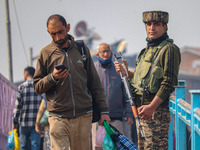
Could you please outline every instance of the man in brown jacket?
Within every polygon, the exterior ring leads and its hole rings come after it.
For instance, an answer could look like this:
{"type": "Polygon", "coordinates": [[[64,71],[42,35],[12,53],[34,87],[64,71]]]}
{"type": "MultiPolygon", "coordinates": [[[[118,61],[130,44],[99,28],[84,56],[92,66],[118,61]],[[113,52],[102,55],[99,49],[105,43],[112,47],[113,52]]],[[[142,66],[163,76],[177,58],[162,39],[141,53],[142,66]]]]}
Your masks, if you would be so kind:
{"type": "Polygon", "coordinates": [[[66,149],[70,146],[71,150],[90,150],[90,135],[92,123],[92,99],[91,94],[96,100],[96,104],[99,109],[101,113],[101,124],[103,124],[103,120],[111,121],[108,115],[108,109],[107,105],[104,91],[90,55],[90,53],[87,47],[85,47],[86,53],[86,68],[84,68],[84,61],[72,36],[68,34],[70,28],[70,24],[67,24],[64,17],[56,14],[49,17],[47,21],[47,30],[54,41],[42,49],[39,55],[35,73],[34,78],[34,88],[37,93],[45,93],[48,101],[47,105],[47,109],[49,112],[50,135],[52,147],[52,149],[60,150],[66,149]],[[63,63],[66,69],[62,70],[62,69],[57,70],[55,66],[63,63]]]}

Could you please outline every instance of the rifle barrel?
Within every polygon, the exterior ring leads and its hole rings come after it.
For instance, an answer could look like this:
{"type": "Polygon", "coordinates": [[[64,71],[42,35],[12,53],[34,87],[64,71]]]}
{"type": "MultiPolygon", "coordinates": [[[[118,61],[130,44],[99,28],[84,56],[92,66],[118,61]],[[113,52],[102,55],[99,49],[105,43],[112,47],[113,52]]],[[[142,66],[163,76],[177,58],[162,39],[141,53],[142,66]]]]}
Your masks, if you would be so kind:
{"type": "Polygon", "coordinates": [[[139,119],[139,117],[137,117],[135,118],[138,124],[141,135],[144,141],[145,141],[144,133],[143,132],[139,119]]]}
{"type": "MultiPolygon", "coordinates": [[[[134,105],[133,97],[131,93],[130,88],[128,81],[128,73],[126,69],[126,66],[125,65],[123,61],[124,66],[125,66],[126,76],[123,77],[122,74],[121,70],[119,73],[122,80],[124,84],[127,95],[128,95],[130,104],[131,104],[133,113],[137,123],[138,123],[139,129],[141,133],[143,140],[145,141],[144,133],[143,132],[140,122],[138,113],[135,103],[134,105]]],[[[117,54],[114,54],[116,62],[117,61],[119,61],[116,59],[122,58],[122,53],[121,55],[120,53],[121,57],[118,58],[116,55],[117,54]]]]}

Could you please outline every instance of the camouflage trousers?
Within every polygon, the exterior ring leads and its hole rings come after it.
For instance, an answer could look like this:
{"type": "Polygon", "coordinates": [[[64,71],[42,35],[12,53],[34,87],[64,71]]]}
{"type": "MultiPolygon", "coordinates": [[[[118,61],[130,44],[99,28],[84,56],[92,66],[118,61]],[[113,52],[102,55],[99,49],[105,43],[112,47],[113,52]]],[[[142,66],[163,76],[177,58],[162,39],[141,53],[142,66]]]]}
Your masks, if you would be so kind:
{"type": "Polygon", "coordinates": [[[144,133],[145,139],[145,143],[141,137],[141,133],[139,131],[137,126],[138,140],[138,148],[141,150],[168,150],[168,135],[170,119],[170,115],[169,108],[167,107],[158,107],[154,113],[153,114],[151,119],[150,120],[146,120],[140,119],[140,122],[144,133]]]}

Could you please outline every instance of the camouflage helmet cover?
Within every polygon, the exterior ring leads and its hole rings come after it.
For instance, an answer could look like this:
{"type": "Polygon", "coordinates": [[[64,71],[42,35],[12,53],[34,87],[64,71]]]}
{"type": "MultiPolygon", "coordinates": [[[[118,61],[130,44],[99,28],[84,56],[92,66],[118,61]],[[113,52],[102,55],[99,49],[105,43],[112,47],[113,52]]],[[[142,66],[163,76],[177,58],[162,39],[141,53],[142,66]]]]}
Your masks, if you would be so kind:
{"type": "Polygon", "coordinates": [[[145,23],[153,21],[158,22],[162,22],[166,24],[168,23],[168,16],[169,18],[168,12],[160,11],[145,11],[147,12],[143,12],[143,22],[145,23]]]}

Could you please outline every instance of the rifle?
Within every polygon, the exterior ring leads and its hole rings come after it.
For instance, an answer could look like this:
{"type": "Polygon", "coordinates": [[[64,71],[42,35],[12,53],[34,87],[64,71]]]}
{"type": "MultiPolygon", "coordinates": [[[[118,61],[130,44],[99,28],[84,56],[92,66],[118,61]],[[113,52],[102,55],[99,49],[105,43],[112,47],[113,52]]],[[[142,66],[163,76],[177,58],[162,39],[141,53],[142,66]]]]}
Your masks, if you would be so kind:
{"type": "MultiPolygon", "coordinates": [[[[132,91],[131,93],[130,86],[128,76],[128,72],[125,65],[123,61],[122,61],[125,67],[126,76],[122,76],[121,70],[119,73],[122,80],[124,84],[127,95],[128,95],[129,101],[131,105],[134,116],[139,127],[139,129],[141,133],[143,140],[145,141],[144,133],[143,132],[140,122],[138,112],[135,104],[133,100],[132,91]]],[[[119,61],[117,60],[122,58],[123,59],[121,52],[119,52],[120,56],[118,58],[115,53],[114,55],[115,57],[116,62],[117,61],[119,61]]]]}

